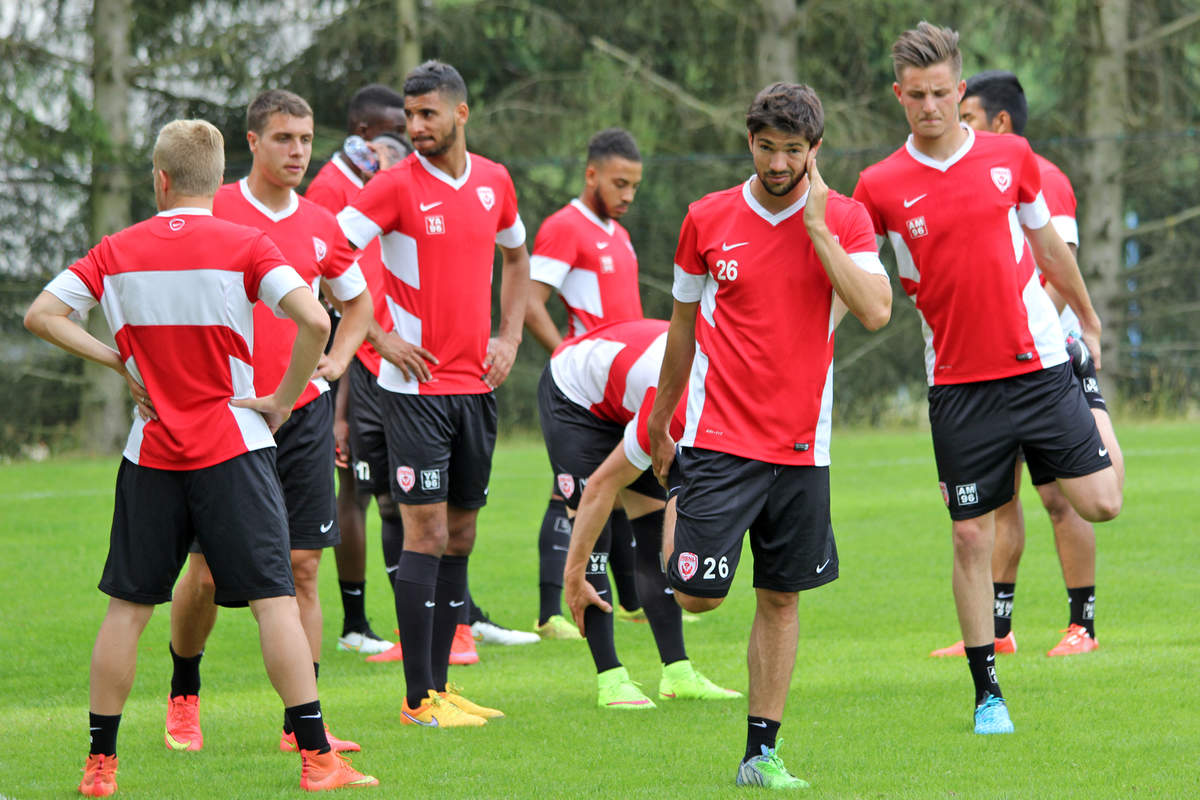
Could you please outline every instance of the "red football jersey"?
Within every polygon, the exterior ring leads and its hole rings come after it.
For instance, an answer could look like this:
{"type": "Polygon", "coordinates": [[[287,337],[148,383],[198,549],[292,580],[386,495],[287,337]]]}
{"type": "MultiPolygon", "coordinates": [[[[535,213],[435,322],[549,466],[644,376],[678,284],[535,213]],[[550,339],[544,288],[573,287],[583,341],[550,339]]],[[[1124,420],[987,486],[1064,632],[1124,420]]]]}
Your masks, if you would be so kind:
{"type": "MultiPolygon", "coordinates": [[[[697,347],[690,378],[686,429],[680,443],[776,464],[828,466],[832,400],[832,363],[834,347],[833,287],[802,222],[807,195],[776,215],[757,202],[751,191],[753,177],[744,184],[709,195],[691,204],[682,226],[675,258],[674,298],[682,303],[701,303],[696,328],[697,347]]],[[[883,275],[870,222],[862,205],[831,191],[825,221],[841,245],[860,268],[883,275]]]]}
{"type": "Polygon", "coordinates": [[[867,207],[877,234],[891,241],[896,256],[900,281],[921,315],[926,343],[926,375],[929,385],[993,380],[1034,371],[1064,362],[1066,355],[1056,311],[1040,283],[1021,225],[1037,229],[1051,222],[1037,162],[1025,138],[977,132],[964,125],[968,136],[962,147],[943,163],[918,152],[910,140],[892,155],[862,172],[853,196],[867,207]]]}
{"type": "MultiPolygon", "coordinates": [[[[605,324],[581,336],[565,340],[552,354],[550,368],[555,384],[569,400],[587,409],[598,418],[625,426],[624,449],[629,462],[644,470],[650,466],[647,420],[653,405],[665,347],[668,322],[655,319],[639,319],[605,324]]],[[[677,438],[683,433],[686,394],[672,419],[671,434],[677,438]]]]}
{"type": "MultiPolygon", "coordinates": [[[[338,152],[325,164],[310,183],[305,194],[306,198],[324,207],[335,215],[349,205],[365,184],[344,162],[342,155],[338,152]]],[[[392,330],[392,321],[387,305],[383,275],[384,269],[381,257],[380,243],[377,237],[358,253],[358,263],[372,297],[375,319],[385,332],[392,330]]],[[[381,356],[369,342],[365,340],[355,355],[371,373],[377,377],[379,373],[381,356]]]]}
{"type": "Polygon", "coordinates": [[[380,366],[379,386],[394,392],[429,395],[474,394],[492,391],[482,380],[491,323],[491,288],[496,245],[513,248],[525,243],[525,229],[518,212],[515,189],[505,167],[475,154],[468,154],[465,173],[455,180],[416,152],[399,164],[375,176],[349,206],[337,215],[349,241],[361,248],[380,235],[387,300],[396,332],[405,340],[428,349],[440,362],[430,365],[432,381],[406,380],[399,368],[385,361],[380,366]]]}
{"type": "Polygon", "coordinates": [[[230,400],[255,395],[252,349],[256,300],[276,310],[281,297],[305,285],[267,236],[256,230],[213,218],[206,209],[179,208],[159,215],[105,238],[86,255],[52,281],[45,289],[79,312],[100,304],[129,372],[144,385],[159,418],[147,422],[135,415],[123,456],[135,464],[158,469],[191,470],[212,466],[252,450],[275,446],[270,430],[259,412],[231,406],[230,400]]]}
{"type": "MultiPolygon", "coordinates": [[[[290,206],[277,213],[262,204],[251,193],[246,179],[220,187],[214,199],[213,214],[219,218],[258,229],[267,233],[302,279],[318,294],[320,281],[323,277],[339,300],[352,300],[368,288],[363,277],[333,215],[326,209],[292,192],[290,206]]],[[[298,328],[290,319],[278,317],[264,305],[255,307],[254,363],[256,392],[260,395],[269,394],[277,387],[287,369],[298,328]]],[[[330,388],[322,377],[311,380],[294,407],[302,407],[330,388]]]]}
{"type": "Polygon", "coordinates": [[[549,285],[558,291],[568,315],[567,336],[578,336],[604,323],[643,317],[639,291],[637,258],[627,231],[614,219],[603,221],[577,198],[543,221],[535,240],[530,265],[532,279],[549,285]]]}

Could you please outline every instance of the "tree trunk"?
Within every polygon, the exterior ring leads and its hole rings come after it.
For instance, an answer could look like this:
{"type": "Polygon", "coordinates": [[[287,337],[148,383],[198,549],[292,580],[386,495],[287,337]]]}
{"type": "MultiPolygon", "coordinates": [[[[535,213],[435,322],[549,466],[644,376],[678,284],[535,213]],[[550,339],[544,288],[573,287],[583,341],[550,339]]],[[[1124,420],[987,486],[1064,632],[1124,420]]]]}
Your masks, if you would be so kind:
{"type": "MultiPolygon", "coordinates": [[[[127,227],[131,222],[130,185],[129,173],[125,161],[130,143],[128,117],[130,86],[128,72],[130,56],[131,0],[94,0],[92,19],[94,110],[104,125],[105,133],[93,148],[91,194],[91,239],[94,244],[103,236],[127,227]]],[[[89,451],[107,453],[120,447],[128,431],[130,403],[123,380],[109,369],[87,361],[84,374],[86,381],[80,419],[81,444],[89,451]]],[[[112,344],[112,336],[102,314],[95,311],[89,315],[86,327],[96,337],[112,344]]]]}
{"type": "Polygon", "coordinates": [[[1126,128],[1126,46],[1129,35],[1129,0],[1095,0],[1090,47],[1084,136],[1090,143],[1084,158],[1084,180],[1082,198],[1080,264],[1094,305],[1104,324],[1102,340],[1102,381],[1104,392],[1111,397],[1122,366],[1119,348],[1124,339],[1123,271],[1124,196],[1122,183],[1124,172],[1122,136],[1126,128]]]}
{"type": "Polygon", "coordinates": [[[759,0],[762,23],[757,41],[757,54],[759,85],[755,91],[776,82],[797,82],[797,28],[799,16],[797,0],[759,0]]]}
{"type": "Polygon", "coordinates": [[[421,63],[421,50],[418,0],[396,0],[398,44],[394,69],[396,89],[400,91],[406,74],[421,63]]]}

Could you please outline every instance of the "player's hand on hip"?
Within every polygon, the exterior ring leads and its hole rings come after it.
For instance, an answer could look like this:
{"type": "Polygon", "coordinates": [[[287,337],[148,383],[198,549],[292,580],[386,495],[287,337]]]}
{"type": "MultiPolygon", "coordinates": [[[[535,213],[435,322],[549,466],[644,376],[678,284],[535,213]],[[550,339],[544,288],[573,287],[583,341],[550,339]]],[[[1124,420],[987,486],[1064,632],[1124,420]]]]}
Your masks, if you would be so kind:
{"type": "Polygon", "coordinates": [[[650,453],[652,460],[652,467],[655,477],[662,486],[667,487],[668,473],[675,457],[675,449],[676,443],[667,432],[659,431],[651,428],[649,432],[650,446],[650,453]]]}
{"type": "Polygon", "coordinates": [[[136,406],[136,410],[143,421],[157,420],[157,415],[147,390],[139,381],[128,372],[122,373],[136,406]]]}
{"type": "Polygon", "coordinates": [[[483,365],[485,372],[482,376],[482,380],[492,389],[498,388],[506,379],[515,361],[517,349],[517,344],[508,339],[500,337],[493,337],[488,340],[487,353],[483,365]]]}
{"type": "Polygon", "coordinates": [[[1090,330],[1086,328],[1081,332],[1083,341],[1090,352],[1091,357],[1097,370],[1101,370],[1100,330],[1098,326],[1090,330]]]}
{"type": "Polygon", "coordinates": [[[430,352],[424,348],[406,341],[394,331],[389,331],[375,345],[376,349],[384,359],[401,370],[405,380],[415,380],[425,383],[433,378],[428,364],[439,364],[438,359],[430,352]]]}
{"type": "Polygon", "coordinates": [[[334,381],[339,379],[344,373],[349,364],[343,364],[332,358],[327,354],[323,354],[320,359],[313,373],[313,378],[324,378],[329,381],[334,381]]]}
{"type": "Polygon", "coordinates": [[[291,406],[283,406],[272,394],[261,397],[235,398],[230,402],[234,407],[247,408],[255,410],[262,414],[272,434],[274,434],[291,415],[292,410],[291,406]]]}
{"type": "Polygon", "coordinates": [[[586,609],[590,606],[595,606],[605,613],[612,613],[612,608],[611,604],[601,599],[593,586],[581,574],[564,575],[564,597],[573,619],[581,634],[586,635],[584,620],[586,609]]]}
{"type": "Polygon", "coordinates": [[[829,195],[829,188],[821,176],[817,164],[817,151],[815,147],[809,151],[806,162],[806,172],[810,184],[807,198],[803,214],[805,225],[810,229],[814,226],[824,226],[827,203],[829,195]]]}

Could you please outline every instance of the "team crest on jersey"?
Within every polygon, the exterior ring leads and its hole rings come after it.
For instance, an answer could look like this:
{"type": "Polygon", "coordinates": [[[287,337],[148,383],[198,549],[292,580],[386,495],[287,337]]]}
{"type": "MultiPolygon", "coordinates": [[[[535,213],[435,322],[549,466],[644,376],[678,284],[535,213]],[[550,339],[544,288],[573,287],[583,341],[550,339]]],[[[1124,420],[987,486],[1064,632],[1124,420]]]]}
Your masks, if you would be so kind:
{"type": "Polygon", "coordinates": [[[406,493],[410,492],[415,484],[415,472],[410,466],[402,466],[397,468],[396,473],[397,482],[401,489],[406,493]]]}
{"type": "Polygon", "coordinates": [[[174,232],[177,232],[185,226],[186,222],[181,216],[174,216],[169,220],[168,225],[169,229],[174,232]]]}
{"type": "Polygon", "coordinates": [[[939,486],[942,497],[944,502],[947,507],[949,507],[949,495],[948,488],[945,482],[939,481],[939,486]]]}
{"type": "Polygon", "coordinates": [[[557,485],[564,498],[569,498],[573,496],[575,488],[575,482],[571,474],[562,473],[556,475],[557,485]]]}
{"type": "Polygon", "coordinates": [[[683,552],[679,554],[678,563],[679,571],[685,582],[696,574],[698,567],[698,557],[695,553],[687,552],[683,552]]]}
{"type": "Polygon", "coordinates": [[[906,221],[906,225],[909,233],[910,238],[914,239],[926,236],[928,232],[926,222],[924,216],[920,216],[906,221]]]}
{"type": "Polygon", "coordinates": [[[327,253],[327,246],[325,242],[319,238],[314,236],[313,239],[314,250],[317,261],[323,261],[327,253]]]}
{"type": "Polygon", "coordinates": [[[476,189],[479,199],[485,210],[489,211],[494,207],[495,201],[495,196],[491,187],[485,186],[481,186],[476,189]]]}
{"type": "Polygon", "coordinates": [[[1006,167],[993,167],[990,171],[990,175],[993,182],[999,191],[1003,193],[1012,185],[1012,174],[1010,169],[1006,167]]]}

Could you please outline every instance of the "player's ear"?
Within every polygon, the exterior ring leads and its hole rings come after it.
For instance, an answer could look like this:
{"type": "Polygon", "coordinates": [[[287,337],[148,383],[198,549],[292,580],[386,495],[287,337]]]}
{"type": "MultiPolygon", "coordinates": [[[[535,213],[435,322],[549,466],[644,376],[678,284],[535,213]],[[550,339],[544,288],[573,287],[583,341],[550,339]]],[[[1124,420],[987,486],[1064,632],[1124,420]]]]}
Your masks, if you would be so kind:
{"type": "Polygon", "coordinates": [[[585,169],[585,184],[589,187],[594,187],[597,182],[597,169],[595,163],[588,163],[585,169]]]}
{"type": "MultiPolygon", "coordinates": [[[[902,95],[900,84],[897,82],[893,82],[892,87],[893,92],[898,101],[901,99],[902,95]]],[[[965,82],[964,84],[964,90],[965,88],[965,82]]],[[[960,96],[960,102],[961,100],[961,94],[960,96]]]]}
{"type": "Polygon", "coordinates": [[[747,135],[748,147],[752,154],[754,150],[754,133],[749,131],[747,135]]]}
{"type": "Polygon", "coordinates": [[[962,101],[965,95],[966,84],[965,80],[960,79],[957,88],[957,104],[961,104],[962,101]]]}
{"type": "Polygon", "coordinates": [[[246,137],[250,151],[255,154],[258,138],[257,134],[252,130],[247,132],[246,137]]]}
{"type": "Polygon", "coordinates": [[[1011,117],[1006,110],[1000,110],[991,121],[990,126],[993,132],[1000,133],[1007,133],[1013,131],[1011,117]]]}
{"type": "Polygon", "coordinates": [[[463,102],[459,102],[455,108],[455,119],[460,126],[465,125],[469,117],[469,108],[466,102],[464,100],[463,102]]]}
{"type": "Polygon", "coordinates": [[[815,156],[818,152],[823,142],[823,137],[814,144],[810,144],[810,152],[815,156]]]}

